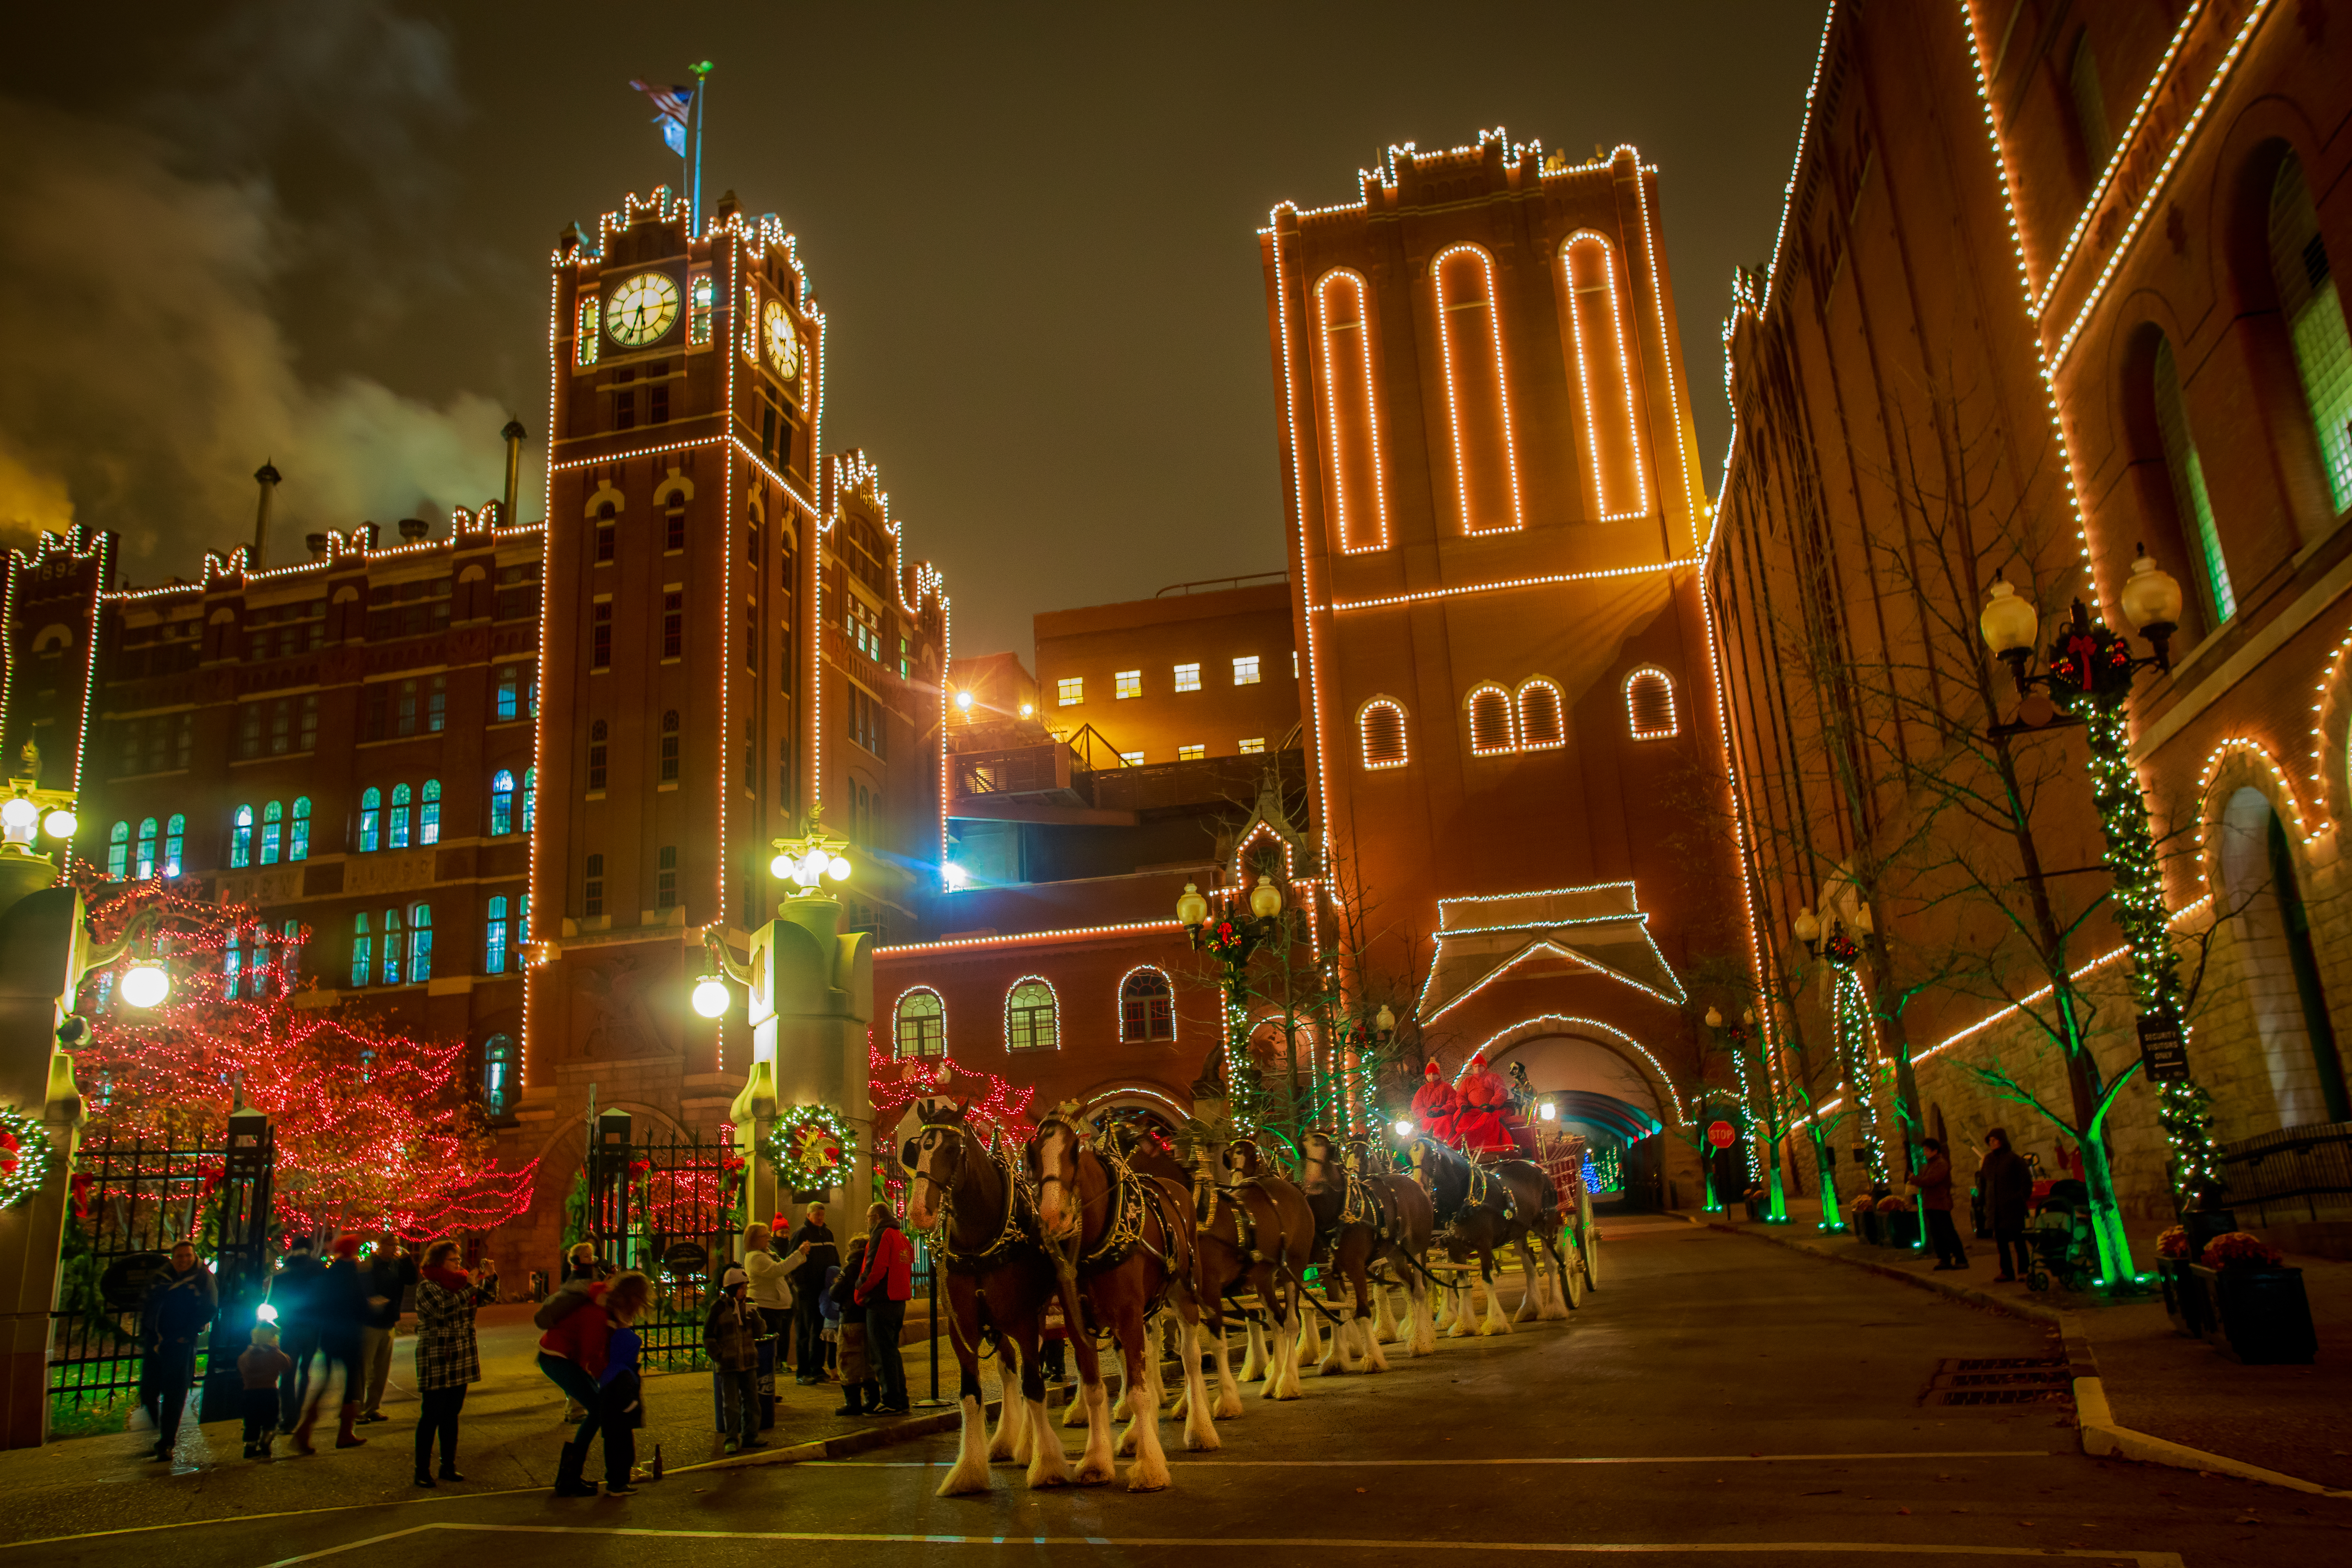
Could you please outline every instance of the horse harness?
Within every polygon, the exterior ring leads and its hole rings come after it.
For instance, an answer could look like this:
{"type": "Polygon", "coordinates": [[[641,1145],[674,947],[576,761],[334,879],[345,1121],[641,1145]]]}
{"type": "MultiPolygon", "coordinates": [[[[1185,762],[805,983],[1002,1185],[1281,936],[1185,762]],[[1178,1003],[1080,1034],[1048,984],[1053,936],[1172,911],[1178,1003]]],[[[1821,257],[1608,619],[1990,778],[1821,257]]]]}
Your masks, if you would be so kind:
{"type": "Polygon", "coordinates": [[[1515,1194],[1508,1184],[1492,1181],[1482,1163],[1465,1157],[1464,1163],[1469,1173],[1468,1184],[1462,1203],[1440,1221],[1443,1233],[1451,1236],[1461,1235],[1461,1223],[1474,1211],[1486,1206],[1490,1193],[1498,1188],[1503,1195],[1502,1217],[1507,1224],[1517,1217],[1515,1194]]]}
{"type": "MultiPolygon", "coordinates": [[[[951,1274],[979,1276],[990,1273],[1010,1262],[1015,1249],[1022,1242],[1036,1243],[1039,1236],[1035,1194],[1021,1177],[1007,1152],[985,1151],[1004,1186],[1004,1219],[996,1238],[976,1253],[958,1251],[954,1245],[953,1190],[926,1173],[918,1173],[919,1179],[927,1180],[941,1190],[940,1222],[928,1237],[951,1274]]],[[[968,1131],[958,1130],[968,1147],[972,1142],[968,1131]]]]}

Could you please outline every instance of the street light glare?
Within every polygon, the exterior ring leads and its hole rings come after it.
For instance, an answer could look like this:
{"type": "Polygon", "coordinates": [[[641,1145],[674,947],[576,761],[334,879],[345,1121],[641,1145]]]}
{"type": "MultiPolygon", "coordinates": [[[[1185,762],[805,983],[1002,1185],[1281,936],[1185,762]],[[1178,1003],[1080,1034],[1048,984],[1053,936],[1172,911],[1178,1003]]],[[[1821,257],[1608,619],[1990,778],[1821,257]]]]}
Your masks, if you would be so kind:
{"type": "Polygon", "coordinates": [[[833,856],[825,868],[827,874],[835,881],[845,881],[851,876],[854,868],[851,862],[844,856],[833,856]]]}
{"type": "Polygon", "coordinates": [[[1398,1120],[1393,1124],[1393,1131],[1400,1138],[1412,1136],[1415,1125],[1410,1120],[1398,1120]]]}
{"type": "Polygon", "coordinates": [[[51,810],[43,820],[43,830],[51,837],[61,840],[70,840],[78,830],[78,817],[69,810],[60,807],[51,810]]]}
{"type": "Polygon", "coordinates": [[[731,1001],[730,987],[717,975],[705,975],[698,980],[691,995],[691,1004],[696,1013],[703,1017],[714,1019],[720,1017],[727,1012],[731,1001]]]}
{"type": "Polygon", "coordinates": [[[769,862],[769,868],[772,876],[780,879],[789,879],[793,877],[796,868],[796,861],[787,853],[779,853],[769,862]]]}
{"type": "Polygon", "coordinates": [[[945,884],[950,890],[961,890],[970,883],[970,873],[959,864],[949,862],[942,867],[942,875],[945,884]]]}
{"type": "Polygon", "coordinates": [[[151,1008],[163,1003],[170,994],[169,973],[160,965],[149,960],[134,965],[124,973],[121,987],[121,999],[133,1007],[151,1008]]]}
{"type": "Polygon", "coordinates": [[[29,836],[39,816],[38,808],[34,802],[22,796],[13,796],[0,806],[0,825],[14,834],[29,836]]]}

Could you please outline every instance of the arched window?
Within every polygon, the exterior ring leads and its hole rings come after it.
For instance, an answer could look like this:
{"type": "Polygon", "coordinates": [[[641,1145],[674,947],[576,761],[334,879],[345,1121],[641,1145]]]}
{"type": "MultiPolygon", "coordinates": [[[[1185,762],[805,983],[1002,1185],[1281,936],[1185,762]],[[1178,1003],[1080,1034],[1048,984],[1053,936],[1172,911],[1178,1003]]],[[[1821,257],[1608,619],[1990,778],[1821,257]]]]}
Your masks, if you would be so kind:
{"type": "Polygon", "coordinates": [[[944,1003],[937,993],[927,988],[917,988],[901,994],[895,1011],[894,1036],[898,1058],[938,1057],[945,1054],[944,1003]]]}
{"type": "Polygon", "coordinates": [[[1517,693],[1517,731],[1520,748],[1528,751],[1553,749],[1564,745],[1565,737],[1559,690],[1550,680],[1536,677],[1522,683],[1517,693]]]}
{"type": "Polygon", "coordinates": [[[1585,230],[1568,238],[1561,254],[1569,297],[1570,323],[1598,509],[1604,520],[1646,515],[1650,501],[1640,461],[1633,386],[1621,308],[1614,251],[1602,236],[1585,230]]]}
{"type": "Polygon", "coordinates": [[[128,820],[118,820],[109,831],[107,868],[110,881],[125,881],[129,869],[131,828],[128,820]]]}
{"type": "Polygon", "coordinates": [[[2186,537],[2210,625],[2217,626],[2235,615],[2235,600],[2189,419],[2169,340],[2159,335],[2153,356],[2151,380],[2156,423],[2182,531],[2186,537]]]}
{"type": "Polygon", "coordinates": [[[1010,1051],[1057,1049],[1058,1046],[1058,1011],[1056,996],[1050,984],[1041,977],[1031,976],[1016,983],[1008,993],[1005,1007],[1005,1047],[1010,1051]]]}
{"type": "Polygon", "coordinates": [[[490,803],[490,835],[502,836],[513,831],[514,799],[516,785],[514,774],[510,770],[501,769],[495,773],[491,784],[490,803]]]}
{"type": "Polygon", "coordinates": [[[1408,759],[1406,714],[1402,707],[1393,700],[1383,698],[1368,701],[1358,714],[1363,767],[1370,770],[1403,766],[1408,759]]]}
{"type": "MultiPolygon", "coordinates": [[[[251,865],[255,816],[251,805],[241,805],[235,812],[233,818],[230,866],[237,869],[251,865]]],[[[149,817],[141,826],[139,859],[142,878],[152,875],[154,857],[155,820],[149,817]]]]}
{"type": "Polygon", "coordinates": [[[441,806],[441,785],[437,780],[427,780],[422,788],[418,843],[425,846],[436,844],[439,837],[441,806]]]}
{"type": "Polygon", "coordinates": [[[2274,177],[2269,213],[2270,254],[2281,310],[2288,328],[2336,512],[2352,507],[2352,342],[2317,219],[2314,200],[2296,157],[2285,157],[2274,177]]]}
{"type": "Polygon", "coordinates": [[[660,749],[660,781],[665,782],[677,782],[680,775],[680,717],[677,710],[670,710],[664,712],[661,722],[660,749]]]}
{"type": "Polygon", "coordinates": [[[526,769],[523,774],[520,805],[520,831],[526,833],[532,831],[534,816],[536,771],[534,767],[526,769]]]}
{"type": "Polygon", "coordinates": [[[1328,507],[1332,530],[1344,552],[1385,549],[1389,532],[1380,458],[1380,436],[1373,372],[1370,290],[1363,279],[1352,270],[1339,269],[1327,274],[1317,285],[1315,296],[1318,377],[1323,393],[1320,418],[1328,507]]]}
{"type": "Polygon", "coordinates": [[[282,804],[274,800],[263,806],[259,863],[266,866],[278,863],[282,848],[284,826],[282,804]]]}
{"type": "Polygon", "coordinates": [[[485,973],[491,974],[504,973],[507,968],[509,935],[508,898],[500,894],[488,900],[486,920],[485,973]]]}
{"type": "Polygon", "coordinates": [[[404,783],[395,785],[392,793],[387,818],[387,840],[389,847],[398,849],[408,847],[410,843],[412,793],[409,786],[404,783]]]}
{"type": "Polygon", "coordinates": [[[1517,749],[1511,695],[1500,686],[1486,685],[1473,689],[1466,699],[1472,752],[1478,756],[1509,753],[1517,749]]]}
{"type": "Polygon", "coordinates": [[[398,984],[402,983],[404,971],[404,926],[402,913],[395,909],[384,911],[383,918],[383,961],[380,972],[382,983],[385,984],[398,984]]]}
{"type": "Polygon", "coordinates": [[[1671,738],[1679,733],[1672,678],[1654,667],[1645,667],[1631,672],[1623,684],[1631,736],[1638,741],[1671,738]]]}
{"type": "Polygon", "coordinates": [[[1171,1041],[1175,1037],[1172,990],[1168,975],[1155,968],[1143,967],[1129,972],[1119,987],[1121,1040],[1132,1042],[1171,1041]]]}
{"type": "Polygon", "coordinates": [[[166,877],[178,877],[184,872],[186,822],[185,815],[175,813],[167,819],[161,866],[162,874],[166,877]]]}
{"type": "Polygon", "coordinates": [[[1460,526],[1466,535],[1517,529],[1523,525],[1492,259],[1482,248],[1459,244],[1439,254],[1433,262],[1441,358],[1444,368],[1460,526]]]}
{"type": "MultiPolygon", "coordinates": [[[[247,934],[242,927],[233,931],[224,950],[223,960],[223,998],[233,1002],[237,999],[247,956],[247,934]]],[[[252,956],[257,965],[260,956],[257,942],[252,956]]]]}
{"type": "Polygon", "coordinates": [[[372,786],[365,791],[362,797],[359,825],[359,849],[362,852],[373,852],[379,848],[381,840],[382,796],[380,790],[372,786]]]}
{"type": "Polygon", "coordinates": [[[354,915],[353,936],[350,973],[352,986],[360,987],[370,984],[373,973],[373,942],[369,916],[363,911],[354,915]]]}
{"type": "Polygon", "coordinates": [[[2114,141],[2087,28],[2078,38],[2069,70],[2069,91],[2091,181],[2096,184],[2114,153],[2114,141]]]}
{"type": "Polygon", "coordinates": [[[309,796],[297,797],[293,804],[288,858],[290,862],[301,862],[308,858],[312,805],[309,796]]]}
{"type": "Polygon", "coordinates": [[[2251,786],[2241,786],[2226,800],[2219,826],[2219,890],[2238,911],[2232,955],[2242,975],[2266,977],[2268,983],[2247,987],[2254,1034],[2269,1059],[2256,1078],[2268,1081],[2275,1097],[2273,1113],[2280,1123],[2340,1122],[2352,1116],[2352,1094],[2347,1094],[2346,1069],[2323,985],[2292,840],[2269,796],[2251,786]]]}
{"type": "Polygon", "coordinates": [[[515,1067],[515,1046],[511,1037],[500,1034],[490,1037],[484,1047],[482,1085],[484,1108],[492,1118],[503,1115],[510,1104],[515,1067]]]}
{"type": "Polygon", "coordinates": [[[409,957],[407,978],[409,984],[422,984],[429,981],[431,973],[432,938],[432,912],[429,905],[420,903],[412,906],[410,910],[409,957]]]}

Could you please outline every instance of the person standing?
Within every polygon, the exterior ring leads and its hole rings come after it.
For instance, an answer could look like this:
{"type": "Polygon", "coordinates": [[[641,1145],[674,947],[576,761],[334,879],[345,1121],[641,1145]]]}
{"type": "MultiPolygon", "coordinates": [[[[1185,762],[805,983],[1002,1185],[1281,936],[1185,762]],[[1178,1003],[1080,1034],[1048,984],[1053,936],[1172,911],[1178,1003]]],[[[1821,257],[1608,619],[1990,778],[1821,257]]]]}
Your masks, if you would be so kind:
{"type": "MultiPolygon", "coordinates": [[[[598,1375],[599,1397],[593,1423],[603,1433],[605,1472],[604,1496],[634,1495],[635,1430],[644,1424],[639,1363],[642,1342],[632,1324],[649,1300],[650,1286],[646,1275],[632,1271],[616,1276],[604,1301],[607,1324],[604,1365],[598,1375]]],[[[587,1427],[583,1428],[583,1460],[587,1427]]]]}
{"type": "Polygon", "coordinates": [[[796,1298],[793,1321],[793,1357],[797,1383],[805,1386],[827,1382],[825,1368],[824,1320],[818,1300],[824,1289],[828,1272],[839,1265],[839,1254],[833,1233],[826,1225],[827,1206],[821,1202],[810,1205],[800,1227],[792,1234],[794,1254],[803,1258],[793,1277],[796,1298]]]}
{"type": "Polygon", "coordinates": [[[325,1265],[314,1254],[312,1237],[299,1234],[289,1240],[288,1251],[272,1278],[266,1300],[276,1310],[279,1349],[290,1359],[279,1383],[278,1431],[291,1434],[305,1403],[312,1363],[317,1359],[320,1343],[315,1300],[325,1265]]]}
{"type": "Polygon", "coordinates": [[[368,1424],[387,1420],[380,1406],[388,1384],[394,1342],[408,1289],[418,1281],[415,1260],[404,1252],[397,1237],[387,1233],[381,1247],[374,1250],[367,1263],[369,1311],[363,1326],[362,1360],[366,1382],[360,1423],[368,1424]]]}
{"type": "Polygon", "coordinates": [[[2001,1268],[1994,1282],[2014,1282],[2031,1260],[2024,1230],[2032,1196],[2032,1174],[2030,1166],[2013,1150],[2005,1129],[1995,1126],[1986,1133],[1987,1151],[1978,1172],[1978,1187],[1983,1194],[2001,1268]]]}
{"type": "Polygon", "coordinates": [[[861,1232],[849,1239],[843,1266],[835,1270],[824,1294],[828,1315],[837,1320],[837,1345],[839,1373],[845,1399],[836,1415],[856,1415],[877,1413],[880,1404],[879,1389],[873,1381],[867,1349],[866,1310],[856,1299],[855,1289],[867,1253],[868,1237],[861,1232]]]}
{"type": "Polygon", "coordinates": [[[278,1421],[279,1380],[290,1370],[290,1359],[280,1347],[278,1331],[267,1322],[257,1322],[249,1332],[249,1345],[236,1359],[241,1386],[241,1412],[244,1417],[244,1458],[268,1461],[278,1421]]]}
{"type": "Polygon", "coordinates": [[[793,1260],[774,1256],[772,1228],[757,1221],[745,1228],[742,1268],[748,1282],[747,1304],[757,1316],[757,1362],[755,1378],[761,1428],[772,1426],[776,1371],[790,1345],[782,1337],[788,1330],[793,1303],[793,1260]]]}
{"type": "Polygon", "coordinates": [[[1967,1254],[1952,1216],[1952,1165],[1939,1139],[1928,1138],[1921,1144],[1927,1158],[1913,1178],[1927,1237],[1937,1255],[1935,1270],[1964,1269],[1969,1265],[1967,1254]]]}
{"type": "Polygon", "coordinates": [[[159,1434],[151,1458],[168,1461],[174,1450],[187,1394],[193,1383],[198,1342],[218,1311],[217,1288],[212,1272],[198,1262],[194,1245],[184,1240],[173,1247],[167,1266],[149,1279],[142,1316],[142,1402],[159,1434]]]}
{"type": "Polygon", "coordinates": [[[758,1436],[761,1417],[756,1376],[761,1360],[761,1313],[747,1301],[748,1276],[740,1267],[727,1268],[705,1324],[704,1348],[712,1362],[718,1415],[726,1453],[765,1447],[758,1436]]]}
{"type": "Polygon", "coordinates": [[[331,1248],[332,1259],[314,1281],[312,1309],[324,1361],[292,1434],[295,1451],[305,1456],[315,1452],[310,1439],[331,1378],[340,1368],[342,1385],[336,1447],[352,1447],[366,1442],[353,1432],[364,1387],[362,1362],[364,1327],[368,1313],[368,1276],[359,1262],[360,1237],[349,1235],[337,1237],[331,1248]]]}
{"type": "Polygon", "coordinates": [[[588,1441],[593,1433],[593,1416],[597,1397],[596,1374],[602,1371],[605,1326],[603,1303],[610,1286],[592,1278],[572,1277],[541,1304],[534,1316],[534,1324],[545,1331],[538,1345],[537,1366],[568,1397],[563,1420],[584,1424],[565,1445],[560,1456],[554,1491],[557,1496],[596,1496],[595,1485],[583,1479],[588,1441]]]}
{"type": "Polygon", "coordinates": [[[436,1434],[440,1449],[439,1480],[461,1482],[464,1479],[455,1467],[458,1423],[468,1385],[482,1377],[474,1315],[486,1292],[456,1263],[458,1246],[454,1240],[440,1240],[428,1247],[417,1286],[416,1309],[415,1374],[421,1406],[415,1432],[415,1486],[431,1489],[436,1484],[429,1464],[436,1434]]]}
{"type": "Polygon", "coordinates": [[[880,1399],[873,1414],[906,1415],[909,1408],[900,1343],[907,1308],[911,1293],[912,1246],[887,1206],[876,1202],[868,1209],[869,1240],[856,1294],[866,1309],[867,1352],[881,1383],[880,1399]]]}

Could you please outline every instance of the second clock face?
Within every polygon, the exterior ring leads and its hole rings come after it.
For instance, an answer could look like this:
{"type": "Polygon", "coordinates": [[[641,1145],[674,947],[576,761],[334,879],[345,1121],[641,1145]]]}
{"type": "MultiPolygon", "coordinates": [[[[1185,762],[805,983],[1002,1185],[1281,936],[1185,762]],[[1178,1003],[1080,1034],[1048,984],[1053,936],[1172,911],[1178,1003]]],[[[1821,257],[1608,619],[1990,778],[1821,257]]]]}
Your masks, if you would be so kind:
{"type": "Polygon", "coordinates": [[[768,352],[778,374],[787,382],[796,379],[799,371],[800,347],[789,312],[781,302],[772,300],[765,307],[762,317],[768,352]]]}
{"type": "Polygon", "coordinates": [[[676,281],[665,272],[650,271],[627,279],[613,292],[605,318],[607,331],[615,342],[625,346],[643,346],[656,342],[669,331],[678,313],[679,292],[676,281]]]}

